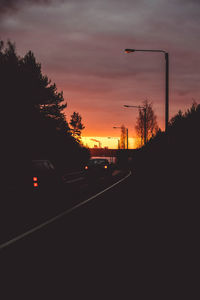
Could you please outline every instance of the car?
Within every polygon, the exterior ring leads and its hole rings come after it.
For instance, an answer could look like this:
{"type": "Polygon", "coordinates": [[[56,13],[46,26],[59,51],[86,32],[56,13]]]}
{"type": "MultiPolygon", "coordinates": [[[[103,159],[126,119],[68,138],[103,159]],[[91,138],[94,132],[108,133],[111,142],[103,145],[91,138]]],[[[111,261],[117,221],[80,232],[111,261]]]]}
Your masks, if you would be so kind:
{"type": "Polygon", "coordinates": [[[8,191],[13,192],[18,192],[22,193],[24,192],[47,191],[51,191],[59,188],[62,184],[62,179],[60,175],[54,166],[49,160],[45,159],[39,159],[41,160],[17,161],[12,161],[12,164],[9,169],[9,173],[7,177],[6,183],[6,187],[8,191]]]}
{"type": "Polygon", "coordinates": [[[105,175],[109,173],[110,169],[110,165],[108,160],[103,158],[93,158],[88,161],[88,163],[84,166],[84,170],[86,174],[87,175],[91,176],[96,175],[105,175]]]}
{"type": "Polygon", "coordinates": [[[60,187],[62,183],[61,177],[52,163],[48,160],[34,160],[33,159],[31,168],[32,188],[35,190],[43,190],[50,191],[56,189],[60,187]]]}

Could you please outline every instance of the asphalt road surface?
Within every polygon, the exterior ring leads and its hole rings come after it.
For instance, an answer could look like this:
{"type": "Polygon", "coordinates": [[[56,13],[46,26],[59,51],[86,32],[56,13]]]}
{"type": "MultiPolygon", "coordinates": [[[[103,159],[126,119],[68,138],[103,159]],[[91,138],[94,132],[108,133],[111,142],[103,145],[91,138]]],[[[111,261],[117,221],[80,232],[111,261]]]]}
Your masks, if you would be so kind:
{"type": "MultiPolygon", "coordinates": [[[[169,214],[170,210],[165,197],[158,192],[153,194],[149,186],[145,187],[132,174],[109,189],[105,187],[106,191],[93,198],[60,218],[1,250],[1,288],[2,299],[145,299],[149,298],[166,299],[178,299],[183,292],[187,296],[187,290],[183,278],[188,278],[186,270],[188,261],[183,250],[183,241],[180,237],[182,233],[176,234],[180,226],[175,227],[174,214],[169,214]]],[[[189,296],[193,295],[191,290],[189,296]]]]}

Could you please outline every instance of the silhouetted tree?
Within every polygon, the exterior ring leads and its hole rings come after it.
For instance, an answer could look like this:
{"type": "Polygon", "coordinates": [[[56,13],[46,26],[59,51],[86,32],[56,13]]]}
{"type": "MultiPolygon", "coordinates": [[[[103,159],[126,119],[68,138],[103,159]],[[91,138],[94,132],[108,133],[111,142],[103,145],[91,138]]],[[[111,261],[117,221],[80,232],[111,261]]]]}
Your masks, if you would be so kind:
{"type": "Polygon", "coordinates": [[[15,45],[9,41],[5,46],[2,40],[0,42],[0,80],[1,84],[0,97],[2,130],[1,139],[4,160],[13,164],[14,161],[24,162],[32,158],[39,157],[48,158],[60,163],[60,165],[68,164],[74,167],[74,161],[79,162],[87,157],[89,152],[84,150],[71,135],[69,127],[63,110],[67,107],[62,92],[58,92],[56,85],[51,83],[47,76],[42,74],[41,65],[36,60],[34,54],[30,51],[23,57],[17,56],[15,45]]]}
{"type": "Polygon", "coordinates": [[[72,136],[78,140],[79,141],[80,141],[81,135],[82,130],[86,127],[82,124],[82,119],[81,115],[77,112],[74,112],[71,116],[70,124],[71,128],[72,136]]]}
{"type": "Polygon", "coordinates": [[[152,103],[149,103],[148,100],[144,100],[146,101],[143,101],[143,107],[139,108],[139,115],[137,119],[135,128],[138,136],[141,138],[141,145],[144,145],[145,143],[145,130],[146,132],[146,142],[153,136],[155,135],[158,130],[157,117],[154,112],[152,107],[152,103]]]}
{"type": "Polygon", "coordinates": [[[64,114],[62,112],[67,103],[63,104],[64,100],[62,92],[58,93],[57,90],[56,85],[51,83],[47,76],[44,76],[41,71],[41,64],[37,63],[33,53],[30,51],[22,58],[16,55],[15,45],[8,41],[7,48],[4,48],[3,42],[1,42],[0,57],[1,68],[0,69],[2,82],[1,93],[1,105],[2,105],[9,109],[9,114],[12,114],[12,120],[15,125],[22,123],[24,127],[26,123],[26,131],[33,126],[35,131],[37,126],[36,121],[36,114],[40,114],[42,116],[55,121],[56,127],[61,128],[65,127],[68,129],[64,114]]]}
{"type": "Polygon", "coordinates": [[[180,110],[170,121],[167,133],[163,132],[160,129],[153,138],[151,138],[147,145],[139,149],[133,159],[136,168],[142,177],[146,176],[147,180],[153,185],[153,182],[159,182],[162,186],[163,182],[168,182],[169,191],[175,184],[177,189],[182,189],[189,185],[195,188],[195,184],[197,184],[197,179],[196,175],[200,166],[200,160],[199,156],[200,150],[200,144],[199,140],[200,130],[200,105],[193,103],[190,109],[189,109],[184,113],[180,110]]]}

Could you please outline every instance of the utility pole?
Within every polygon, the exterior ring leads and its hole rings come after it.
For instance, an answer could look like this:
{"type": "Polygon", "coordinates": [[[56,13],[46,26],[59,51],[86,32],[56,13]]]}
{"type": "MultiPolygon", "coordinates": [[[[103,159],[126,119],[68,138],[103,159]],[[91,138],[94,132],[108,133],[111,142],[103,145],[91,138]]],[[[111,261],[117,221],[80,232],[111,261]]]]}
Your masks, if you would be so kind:
{"type": "Polygon", "coordinates": [[[168,128],[169,112],[169,56],[167,52],[165,52],[165,61],[166,65],[165,70],[166,71],[165,78],[165,130],[167,133],[168,128]]]}
{"type": "Polygon", "coordinates": [[[126,132],[127,142],[127,150],[129,148],[128,141],[128,128],[126,128],[126,132]]]}
{"type": "MultiPolygon", "coordinates": [[[[127,150],[128,148],[128,128],[126,128],[126,132],[127,142],[127,150]]],[[[123,127],[119,127],[115,126],[112,128],[117,129],[121,129],[123,127]]],[[[125,150],[125,146],[124,144],[124,148],[125,150]]],[[[125,144],[125,139],[124,142],[125,144]]]]}

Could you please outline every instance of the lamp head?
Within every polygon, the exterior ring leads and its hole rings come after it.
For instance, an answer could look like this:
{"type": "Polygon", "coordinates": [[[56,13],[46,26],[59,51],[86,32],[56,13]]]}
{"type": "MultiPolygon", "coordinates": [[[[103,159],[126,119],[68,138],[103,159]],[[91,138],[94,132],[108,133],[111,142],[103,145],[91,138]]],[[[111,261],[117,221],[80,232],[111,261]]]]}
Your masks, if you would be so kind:
{"type": "Polygon", "coordinates": [[[131,53],[136,51],[133,49],[125,49],[125,51],[124,49],[125,53],[131,53]]]}

